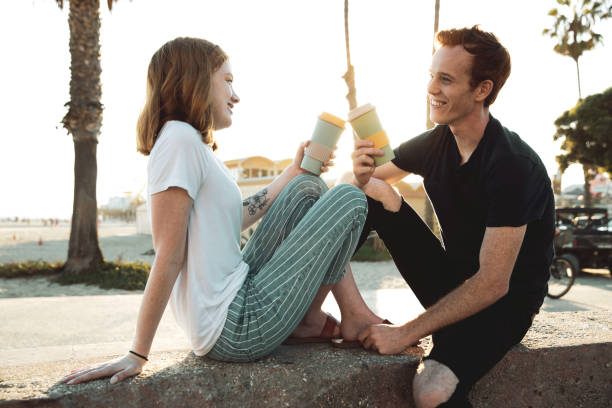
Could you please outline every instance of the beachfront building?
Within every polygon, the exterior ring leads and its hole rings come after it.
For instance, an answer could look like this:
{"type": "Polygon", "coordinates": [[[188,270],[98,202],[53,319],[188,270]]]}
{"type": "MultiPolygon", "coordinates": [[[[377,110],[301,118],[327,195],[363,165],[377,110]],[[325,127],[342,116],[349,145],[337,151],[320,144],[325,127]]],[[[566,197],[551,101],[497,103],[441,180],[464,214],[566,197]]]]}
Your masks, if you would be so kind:
{"type": "MultiPolygon", "coordinates": [[[[263,156],[251,156],[246,158],[227,160],[224,163],[236,181],[241,192],[243,198],[251,196],[258,192],[268,185],[276,177],[292,163],[293,159],[289,158],[280,160],[272,160],[263,156]]],[[[411,184],[401,181],[393,185],[404,198],[409,205],[423,218],[425,211],[425,201],[427,198],[422,184],[411,184]]],[[[143,234],[151,234],[151,230],[150,221],[148,216],[146,204],[137,207],[136,214],[137,232],[143,234]]],[[[324,180],[330,188],[334,186],[336,180],[324,178],[324,180]]]]}
{"type": "Polygon", "coordinates": [[[125,192],[123,196],[115,196],[110,198],[107,204],[100,206],[98,210],[98,216],[101,221],[113,221],[134,222],[138,206],[142,203],[142,198],[139,191],[136,195],[131,192],[125,192]]]}
{"type": "Polygon", "coordinates": [[[145,202],[138,206],[136,210],[136,225],[138,234],[142,234],[151,235],[152,233],[151,223],[148,214],[147,203],[145,202]]]}
{"type": "Polygon", "coordinates": [[[243,198],[249,197],[262,189],[266,186],[286,168],[292,163],[293,159],[286,159],[274,161],[263,156],[252,156],[244,158],[229,160],[224,162],[236,181],[241,191],[243,198]]]}

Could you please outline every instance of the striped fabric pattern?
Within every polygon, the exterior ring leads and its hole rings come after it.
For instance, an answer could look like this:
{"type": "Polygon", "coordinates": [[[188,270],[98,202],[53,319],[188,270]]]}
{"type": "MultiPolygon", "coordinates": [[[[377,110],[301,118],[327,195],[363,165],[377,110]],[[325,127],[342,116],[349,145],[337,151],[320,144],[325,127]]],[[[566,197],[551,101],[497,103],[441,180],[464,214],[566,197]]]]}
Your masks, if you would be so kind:
{"type": "Polygon", "coordinates": [[[239,362],[251,361],[268,355],[291,334],[306,313],[320,286],[336,283],[342,278],[347,264],[355,248],[365,221],[367,210],[367,201],[364,194],[352,185],[342,184],[329,190],[319,177],[304,174],[294,178],[277,197],[244,249],[243,258],[250,268],[249,274],[229,308],[226,323],[219,339],[207,356],[217,360],[239,362]]]}

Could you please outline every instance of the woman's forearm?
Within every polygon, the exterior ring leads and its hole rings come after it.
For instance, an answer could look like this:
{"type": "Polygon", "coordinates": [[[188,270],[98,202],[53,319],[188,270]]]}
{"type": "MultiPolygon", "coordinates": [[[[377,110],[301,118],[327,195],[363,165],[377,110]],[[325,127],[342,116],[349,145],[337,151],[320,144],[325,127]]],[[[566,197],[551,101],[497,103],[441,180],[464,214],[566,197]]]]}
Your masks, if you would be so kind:
{"type": "Polygon", "coordinates": [[[242,230],[246,229],[258,220],[264,215],[285,186],[296,176],[302,173],[293,166],[289,166],[276,179],[265,188],[254,195],[243,200],[243,215],[242,230]]]}
{"type": "Polygon", "coordinates": [[[164,191],[151,196],[152,237],[156,256],[146,285],[137,320],[136,332],[133,344],[133,351],[146,356],[150,350],[153,338],[162,316],[177,277],[185,260],[189,214],[194,202],[183,188],[172,187],[164,191]]]}
{"type": "Polygon", "coordinates": [[[143,296],[138,314],[136,332],[132,346],[132,350],[143,355],[148,356],[154,336],[167,304],[175,282],[182,266],[183,258],[181,255],[179,260],[173,260],[160,254],[154,262],[143,296]]]}

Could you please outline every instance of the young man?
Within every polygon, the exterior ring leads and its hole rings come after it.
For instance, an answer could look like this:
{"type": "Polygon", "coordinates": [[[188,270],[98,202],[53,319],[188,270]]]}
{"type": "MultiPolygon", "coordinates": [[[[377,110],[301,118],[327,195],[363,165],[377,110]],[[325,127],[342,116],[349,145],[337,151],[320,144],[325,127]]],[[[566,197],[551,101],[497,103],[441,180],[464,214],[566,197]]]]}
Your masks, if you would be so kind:
{"type": "Polygon", "coordinates": [[[395,151],[396,159],[375,169],[372,156],[383,154],[368,141],[356,141],[353,156],[354,183],[368,194],[369,213],[360,242],[375,229],[389,250],[399,271],[426,309],[419,317],[401,326],[375,325],[358,335],[364,347],[385,354],[397,353],[429,334],[433,334],[433,350],[421,364],[413,383],[413,393],[417,407],[454,406],[470,406],[467,395],[473,384],[495,365],[511,347],[521,341],[542,303],[547,290],[548,273],[553,253],[552,242],[554,231],[554,198],[546,170],[536,153],[514,133],[503,127],[488,111],[510,72],[510,56],[494,35],[473,27],[438,32],[437,39],[440,46],[433,57],[428,92],[432,121],[438,124],[435,128],[401,144],[395,151]],[[420,174],[439,220],[443,243],[438,240],[420,218],[390,186],[410,173],[420,174]]]}

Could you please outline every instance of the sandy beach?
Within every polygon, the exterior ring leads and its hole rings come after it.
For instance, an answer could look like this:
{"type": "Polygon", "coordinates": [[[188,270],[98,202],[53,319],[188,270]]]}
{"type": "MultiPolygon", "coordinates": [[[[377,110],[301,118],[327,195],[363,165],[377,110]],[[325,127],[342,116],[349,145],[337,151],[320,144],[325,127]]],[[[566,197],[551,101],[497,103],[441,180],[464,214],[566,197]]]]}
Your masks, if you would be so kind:
{"type": "MultiPolygon", "coordinates": [[[[66,260],[70,230],[69,224],[63,223],[53,227],[40,224],[2,223],[0,227],[0,263],[17,262],[32,260],[39,260],[51,262],[66,260]]],[[[100,246],[105,259],[113,260],[153,262],[154,256],[145,253],[153,248],[151,235],[137,234],[136,225],[128,223],[100,223],[99,228],[100,246]]],[[[86,285],[76,285],[64,286],[52,283],[46,278],[32,278],[30,279],[0,279],[0,298],[19,297],[63,296],[140,293],[140,291],[108,290],[86,285]]],[[[355,262],[351,264],[359,290],[400,289],[408,287],[391,261],[386,262],[355,262]]]]}
{"type": "MultiPolygon", "coordinates": [[[[19,262],[30,260],[65,261],[67,254],[70,229],[67,223],[52,227],[35,224],[31,225],[0,223],[0,263],[19,262]],[[37,244],[40,239],[43,245],[37,244]]],[[[612,310],[612,299],[609,295],[612,288],[612,280],[607,270],[593,270],[592,273],[581,274],[568,294],[558,300],[546,298],[543,309],[549,311],[612,310]]],[[[152,239],[150,235],[137,234],[136,224],[122,223],[102,223],[99,227],[100,246],[106,260],[113,260],[153,262],[154,256],[145,254],[152,249],[152,239]]],[[[142,291],[108,290],[83,284],[64,286],[54,283],[46,278],[29,278],[27,279],[0,279],[0,298],[83,296],[142,294],[142,291]]],[[[381,296],[389,296],[393,293],[402,293],[410,298],[410,302],[422,310],[414,295],[401,276],[392,261],[383,262],[352,262],[351,265],[358,288],[363,293],[377,293],[381,296]]]]}
{"type": "MultiPolygon", "coordinates": [[[[39,223],[29,225],[20,223],[0,223],[0,263],[19,262],[29,260],[40,260],[52,262],[57,261],[65,261],[67,255],[70,232],[70,224],[61,222],[58,226],[44,226],[39,223]],[[37,244],[40,240],[42,245],[37,244]]],[[[101,223],[98,228],[101,248],[105,259],[110,260],[121,259],[125,261],[141,260],[147,262],[152,262],[153,256],[141,255],[146,251],[152,249],[152,240],[150,235],[137,234],[136,225],[131,223],[101,223]]]]}

